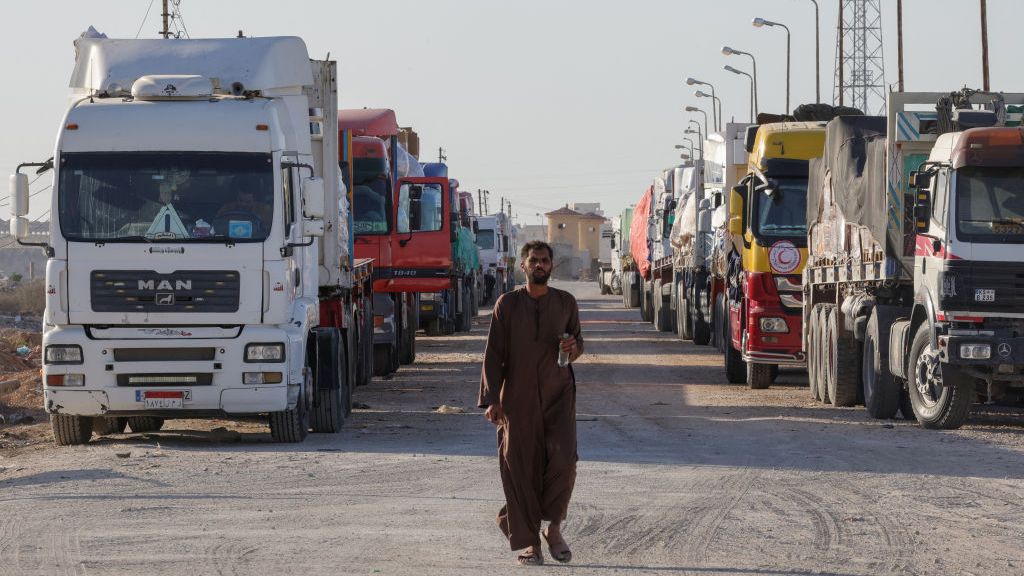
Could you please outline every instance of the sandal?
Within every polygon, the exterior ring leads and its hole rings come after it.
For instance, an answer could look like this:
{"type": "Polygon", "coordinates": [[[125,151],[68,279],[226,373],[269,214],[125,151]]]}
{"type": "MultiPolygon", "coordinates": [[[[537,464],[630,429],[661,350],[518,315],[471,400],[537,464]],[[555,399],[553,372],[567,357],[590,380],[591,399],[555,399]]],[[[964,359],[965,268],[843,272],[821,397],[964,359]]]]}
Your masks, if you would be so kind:
{"type": "Polygon", "coordinates": [[[543,565],[544,559],[539,546],[530,546],[517,556],[517,560],[518,564],[526,566],[536,566],[543,565]]]}
{"type": "Polygon", "coordinates": [[[549,551],[552,557],[559,562],[564,563],[570,562],[572,558],[572,553],[567,543],[563,537],[555,541],[549,540],[547,531],[543,531],[542,535],[544,539],[548,544],[549,551]]]}

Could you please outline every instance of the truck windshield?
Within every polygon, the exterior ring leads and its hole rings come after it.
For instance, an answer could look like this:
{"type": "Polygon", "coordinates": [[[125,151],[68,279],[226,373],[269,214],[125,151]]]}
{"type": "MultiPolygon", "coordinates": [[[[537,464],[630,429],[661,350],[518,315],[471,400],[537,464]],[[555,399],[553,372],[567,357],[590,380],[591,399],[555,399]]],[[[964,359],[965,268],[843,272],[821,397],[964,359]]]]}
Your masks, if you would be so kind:
{"type": "Polygon", "coordinates": [[[1010,243],[1024,243],[1024,190],[1020,187],[1024,178],[1024,167],[964,167],[957,170],[956,201],[958,239],[970,241],[1010,243]]]}
{"type": "Polygon", "coordinates": [[[494,230],[480,229],[476,236],[476,243],[479,248],[484,249],[494,249],[495,245],[495,239],[494,230]]]}
{"type": "Polygon", "coordinates": [[[389,217],[391,203],[388,200],[388,179],[382,174],[361,179],[356,174],[356,183],[353,189],[353,208],[354,230],[355,234],[386,234],[390,232],[389,217]]]}
{"type": "Polygon", "coordinates": [[[160,152],[156,153],[66,153],[61,156],[58,189],[59,221],[64,238],[72,241],[137,242],[174,241],[224,241],[256,242],[265,240],[273,224],[274,180],[272,159],[269,154],[240,153],[160,152]]]}
{"type": "Polygon", "coordinates": [[[753,195],[757,226],[754,232],[757,237],[766,237],[801,238],[806,236],[806,198],[807,178],[774,178],[773,182],[776,190],[771,198],[762,189],[753,195]]]}

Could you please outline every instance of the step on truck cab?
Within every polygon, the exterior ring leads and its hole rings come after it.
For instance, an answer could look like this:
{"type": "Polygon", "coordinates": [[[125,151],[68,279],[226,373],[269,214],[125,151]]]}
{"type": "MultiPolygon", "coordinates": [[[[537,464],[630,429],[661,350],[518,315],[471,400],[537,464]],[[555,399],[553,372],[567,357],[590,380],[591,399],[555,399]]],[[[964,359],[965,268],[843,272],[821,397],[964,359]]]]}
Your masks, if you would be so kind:
{"type": "Polygon", "coordinates": [[[94,432],[157,431],[166,418],[266,415],[275,441],[300,442],[310,430],[336,432],[351,409],[351,389],[368,332],[359,308],[371,295],[371,262],[352,258],[348,204],[335,160],[338,146],[333,114],[337,102],[336,63],[310,60],[303,40],[293,37],[186,40],[78,39],[71,85],[75,96],[61,122],[52,160],[21,165],[12,179],[12,236],[28,245],[28,167],[53,168],[50,236],[41,246],[47,254],[42,371],[44,399],[58,444],[84,444],[94,432]]]}
{"type": "Polygon", "coordinates": [[[411,364],[415,359],[415,339],[418,305],[416,293],[405,290],[397,279],[401,276],[394,260],[394,253],[402,235],[396,228],[397,209],[395,199],[399,178],[408,175],[411,158],[399,143],[400,129],[393,109],[339,109],[337,116],[340,140],[339,160],[344,176],[352,189],[354,221],[354,244],[357,257],[373,259],[375,263],[373,275],[374,295],[372,304],[374,339],[373,374],[382,376],[394,373],[403,364],[411,364]]]}
{"type": "Polygon", "coordinates": [[[806,195],[809,159],[821,156],[825,135],[825,122],[781,122],[760,125],[750,142],[747,175],[730,191],[728,231],[737,249],[732,256],[726,278],[726,303],[729,316],[729,328],[724,357],[725,369],[730,383],[746,382],[751,388],[765,388],[771,385],[779,366],[805,366],[802,338],[802,292],[801,275],[806,259],[806,195]]]}
{"type": "Polygon", "coordinates": [[[889,93],[886,117],[838,118],[829,123],[825,155],[815,165],[809,186],[810,262],[805,274],[805,337],[812,354],[809,368],[814,398],[838,406],[852,405],[861,399],[873,418],[892,418],[898,411],[927,428],[956,428],[963,424],[975,402],[1019,398],[1024,392],[1024,289],[1019,281],[1024,272],[1024,145],[1020,124],[1024,93],[981,93],[967,89],[952,93],[889,93]]]}

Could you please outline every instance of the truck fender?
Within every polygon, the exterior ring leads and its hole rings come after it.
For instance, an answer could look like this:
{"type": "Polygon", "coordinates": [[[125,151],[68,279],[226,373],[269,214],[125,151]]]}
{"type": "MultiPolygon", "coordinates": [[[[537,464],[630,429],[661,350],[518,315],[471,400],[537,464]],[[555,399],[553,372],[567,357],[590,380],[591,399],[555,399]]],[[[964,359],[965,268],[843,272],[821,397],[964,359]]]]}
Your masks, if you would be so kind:
{"type": "Polygon", "coordinates": [[[935,321],[936,315],[931,292],[928,287],[922,286],[918,291],[914,299],[915,303],[913,309],[911,317],[912,324],[911,329],[912,333],[916,333],[917,328],[924,322],[928,321],[931,345],[937,348],[938,345],[935,327],[935,321]]]}
{"type": "Polygon", "coordinates": [[[907,378],[906,369],[906,357],[909,351],[908,348],[912,339],[911,335],[911,320],[904,318],[896,321],[890,325],[889,340],[889,371],[894,376],[905,380],[907,378]]]}

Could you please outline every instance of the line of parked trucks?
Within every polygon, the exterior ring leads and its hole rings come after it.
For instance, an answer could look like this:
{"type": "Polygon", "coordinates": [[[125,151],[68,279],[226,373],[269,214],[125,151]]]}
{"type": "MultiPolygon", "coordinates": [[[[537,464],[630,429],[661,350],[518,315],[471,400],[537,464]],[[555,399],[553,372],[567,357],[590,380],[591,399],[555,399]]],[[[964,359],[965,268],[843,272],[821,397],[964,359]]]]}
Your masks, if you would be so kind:
{"type": "Polygon", "coordinates": [[[866,116],[854,110],[817,105],[798,107],[790,117],[761,118],[759,125],[729,123],[722,132],[708,135],[704,157],[664,170],[634,205],[613,219],[612,262],[602,281],[659,330],[677,332],[682,339],[719,348],[727,381],[757,389],[770,387],[781,367],[806,368],[813,398],[836,407],[862,404],[874,418],[913,417],[924,427],[946,429],[962,426],[973,404],[1024,398],[1024,132],[1020,125],[1024,95],[963,90],[951,93],[892,92],[888,96],[886,116],[866,116]]]}
{"type": "MultiPolygon", "coordinates": [[[[42,372],[45,402],[57,444],[81,444],[97,433],[158,430],[166,417],[266,416],[274,441],[301,442],[309,432],[338,432],[352,408],[352,389],[415,361],[417,329],[433,336],[467,329],[485,295],[486,275],[507,274],[513,233],[504,215],[481,220],[444,163],[419,163],[417,133],[398,126],[394,111],[381,109],[338,110],[337,63],[310,59],[304,42],[296,37],[189,40],[114,40],[91,32],[76,41],[76,63],[71,82],[74,97],[64,116],[51,160],[22,164],[11,178],[11,233],[28,246],[29,171],[54,173],[49,238],[38,245],[47,253],[42,372]],[[502,240],[484,247],[485,270],[474,233],[502,240]]],[[[492,287],[490,298],[512,287],[505,282],[492,287]]]]}

